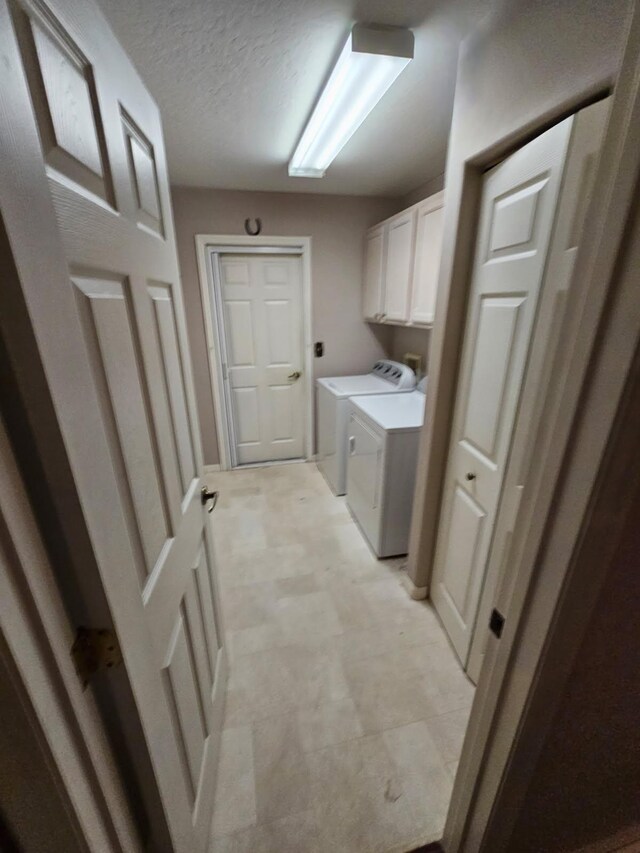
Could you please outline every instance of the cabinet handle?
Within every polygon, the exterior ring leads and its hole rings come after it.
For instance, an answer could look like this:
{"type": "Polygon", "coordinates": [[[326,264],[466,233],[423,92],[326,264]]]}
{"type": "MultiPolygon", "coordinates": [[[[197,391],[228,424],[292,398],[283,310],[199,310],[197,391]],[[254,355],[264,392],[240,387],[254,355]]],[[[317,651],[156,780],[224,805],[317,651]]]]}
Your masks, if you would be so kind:
{"type": "Polygon", "coordinates": [[[356,442],[355,436],[349,436],[348,443],[349,451],[349,455],[352,456],[355,454],[355,440],[356,442]]]}

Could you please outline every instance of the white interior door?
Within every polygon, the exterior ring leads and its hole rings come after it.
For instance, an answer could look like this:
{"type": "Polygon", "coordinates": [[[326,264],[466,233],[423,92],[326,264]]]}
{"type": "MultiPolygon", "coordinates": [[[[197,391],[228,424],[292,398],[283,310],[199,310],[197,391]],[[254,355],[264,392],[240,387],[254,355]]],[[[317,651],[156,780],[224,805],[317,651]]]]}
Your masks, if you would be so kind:
{"type": "Polygon", "coordinates": [[[301,257],[293,255],[266,254],[223,255],[218,259],[223,323],[223,375],[231,411],[231,439],[236,465],[302,458],[304,451],[304,382],[300,381],[304,363],[302,280],[301,257]]]}
{"type": "Polygon", "coordinates": [[[462,662],[466,662],[480,596],[497,507],[510,448],[512,431],[528,354],[572,124],[573,116],[532,141],[485,175],[481,205],[478,236],[456,402],[431,590],[434,604],[462,662]]]}
{"type": "Polygon", "coordinates": [[[508,571],[513,534],[524,489],[536,460],[533,456],[533,447],[540,422],[540,389],[548,386],[557,348],[561,343],[559,336],[575,261],[590,200],[611,99],[607,98],[582,110],[575,116],[553,231],[545,267],[544,283],[536,323],[536,328],[522,391],[489,557],[467,664],[467,674],[477,684],[484,658],[489,632],[488,624],[492,607],[498,606],[501,612],[506,612],[503,602],[509,599],[511,586],[515,579],[513,573],[508,571]]]}
{"type": "Polygon", "coordinates": [[[213,801],[215,766],[225,684],[225,668],[210,527],[201,500],[201,453],[185,327],[161,123],[157,107],[96,7],[87,0],[53,0],[36,4],[0,0],[0,31],[16,33],[3,47],[5,68],[3,109],[11,111],[13,136],[3,148],[7,202],[20,196],[21,184],[10,185],[12,173],[29,183],[33,222],[47,266],[46,278],[33,275],[33,259],[18,203],[2,211],[12,239],[25,302],[67,452],[74,490],[120,643],[175,851],[205,850],[213,801]]]}

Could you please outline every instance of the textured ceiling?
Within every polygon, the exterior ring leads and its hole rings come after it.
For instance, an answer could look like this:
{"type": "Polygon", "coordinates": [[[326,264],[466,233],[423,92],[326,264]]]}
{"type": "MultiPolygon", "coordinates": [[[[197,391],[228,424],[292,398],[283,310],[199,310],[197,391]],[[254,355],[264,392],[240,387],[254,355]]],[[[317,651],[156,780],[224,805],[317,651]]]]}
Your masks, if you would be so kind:
{"type": "Polygon", "coordinates": [[[458,43],[486,10],[487,0],[263,0],[99,0],[101,7],[162,110],[172,184],[242,189],[360,194],[400,195],[443,172],[453,99],[458,43]],[[414,59],[335,160],[324,179],[298,179],[287,176],[287,164],[313,104],[354,21],[412,27],[416,37],[414,59]]]}

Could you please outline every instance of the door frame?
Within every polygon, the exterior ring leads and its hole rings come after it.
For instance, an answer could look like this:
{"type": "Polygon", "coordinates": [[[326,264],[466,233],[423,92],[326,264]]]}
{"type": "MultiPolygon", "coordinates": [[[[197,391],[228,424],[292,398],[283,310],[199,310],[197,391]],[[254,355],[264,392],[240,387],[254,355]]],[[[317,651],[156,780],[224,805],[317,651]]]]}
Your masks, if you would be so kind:
{"type": "MultiPolygon", "coordinates": [[[[300,256],[302,264],[302,307],[304,391],[304,458],[309,461],[313,456],[313,374],[311,282],[311,237],[257,236],[206,234],[196,234],[195,238],[196,252],[208,356],[209,371],[214,405],[214,413],[218,439],[220,470],[228,470],[234,467],[230,429],[230,411],[224,388],[222,373],[222,343],[216,330],[224,325],[216,296],[217,286],[211,256],[216,253],[259,254],[282,254],[289,252],[300,256]]],[[[266,464],[286,464],[286,461],[266,464]]]]}

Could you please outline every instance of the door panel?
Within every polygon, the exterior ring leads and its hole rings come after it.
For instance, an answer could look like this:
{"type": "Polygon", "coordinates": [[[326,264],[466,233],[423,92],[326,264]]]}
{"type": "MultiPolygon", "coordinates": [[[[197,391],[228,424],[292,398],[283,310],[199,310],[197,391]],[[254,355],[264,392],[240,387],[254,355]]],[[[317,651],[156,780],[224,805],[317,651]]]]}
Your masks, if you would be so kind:
{"type": "Polygon", "coordinates": [[[504,413],[503,403],[517,329],[519,311],[527,297],[484,297],[480,299],[479,318],[472,369],[469,386],[465,423],[461,441],[472,444],[494,462],[498,436],[504,413]]]}
{"type": "Polygon", "coordinates": [[[447,470],[431,592],[433,601],[462,662],[466,663],[484,577],[486,563],[509,450],[545,266],[547,252],[573,119],[567,119],[528,144],[485,175],[478,235],[447,470]]]}
{"type": "Polygon", "coordinates": [[[368,320],[379,320],[383,309],[384,297],[384,280],[386,261],[387,225],[382,225],[368,232],[365,239],[364,278],[363,297],[363,308],[364,318],[368,320]]]}
{"type": "MultiPolygon", "coordinates": [[[[177,262],[161,123],[157,108],[96,7],[86,0],[54,0],[46,4],[0,0],[0,18],[15,29],[9,61],[11,104],[21,103],[14,131],[19,137],[18,153],[7,150],[29,178],[33,204],[38,206],[37,229],[50,266],[46,282],[24,274],[22,293],[68,456],[68,481],[55,485],[74,494],[86,532],[77,536],[81,547],[91,551],[121,648],[174,851],[205,851],[209,831],[226,672],[210,529],[200,499],[202,461],[177,262]]],[[[25,239],[9,215],[5,224],[19,244],[25,239]]]]}
{"type": "Polygon", "coordinates": [[[384,319],[402,322],[409,320],[409,294],[413,269],[413,264],[416,218],[416,209],[410,209],[389,222],[387,257],[386,264],[384,310],[384,319]]]}
{"type": "Polygon", "coordinates": [[[225,351],[229,403],[231,407],[236,463],[242,464],[303,457],[304,407],[303,384],[290,375],[301,370],[303,359],[301,262],[298,256],[268,255],[237,255],[223,254],[219,261],[220,296],[223,308],[225,351]]]}
{"type": "Polygon", "coordinates": [[[112,423],[114,428],[111,443],[114,457],[120,465],[127,519],[136,551],[138,570],[142,583],[153,570],[164,543],[172,535],[164,486],[159,477],[158,456],[151,431],[139,429],[139,425],[151,421],[147,403],[148,393],[128,296],[129,283],[105,279],[73,277],[72,281],[78,289],[81,316],[87,341],[87,348],[97,388],[102,385],[101,398],[105,405],[104,417],[106,423],[112,423]]]}
{"type": "Polygon", "coordinates": [[[454,490],[446,549],[449,558],[445,564],[442,581],[443,592],[447,597],[462,626],[467,624],[469,617],[469,598],[470,586],[468,578],[468,567],[473,567],[477,556],[479,539],[481,534],[485,513],[467,492],[458,486],[454,490]]]}

